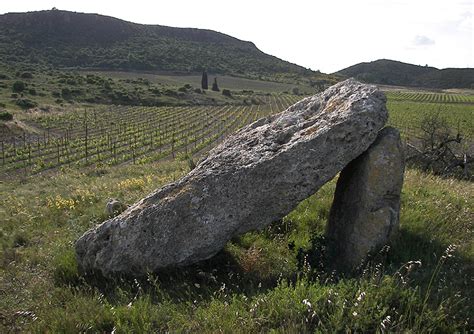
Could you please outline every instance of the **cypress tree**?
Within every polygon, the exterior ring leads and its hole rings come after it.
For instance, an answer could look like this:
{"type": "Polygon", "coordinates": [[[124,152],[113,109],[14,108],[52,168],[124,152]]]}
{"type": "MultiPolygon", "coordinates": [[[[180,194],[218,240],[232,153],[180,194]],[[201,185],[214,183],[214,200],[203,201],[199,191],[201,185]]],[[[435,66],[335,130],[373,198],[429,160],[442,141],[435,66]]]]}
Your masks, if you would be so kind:
{"type": "Polygon", "coordinates": [[[219,91],[219,88],[217,82],[217,78],[214,78],[214,81],[212,86],[212,90],[215,91],[219,91]]]}
{"type": "Polygon", "coordinates": [[[205,71],[203,71],[202,75],[201,86],[203,90],[207,90],[208,88],[208,79],[207,72],[205,71]]]}

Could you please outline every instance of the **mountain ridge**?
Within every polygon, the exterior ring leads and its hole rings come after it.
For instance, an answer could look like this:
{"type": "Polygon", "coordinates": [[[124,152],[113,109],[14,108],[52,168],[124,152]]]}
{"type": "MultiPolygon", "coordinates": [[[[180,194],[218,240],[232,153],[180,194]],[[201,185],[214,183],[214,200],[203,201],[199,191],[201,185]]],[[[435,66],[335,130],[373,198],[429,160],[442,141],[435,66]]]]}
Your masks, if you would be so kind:
{"type": "Polygon", "coordinates": [[[133,70],[151,70],[191,72],[198,72],[206,69],[211,72],[250,77],[283,76],[311,76],[317,73],[303,67],[264,53],[251,42],[238,39],[229,35],[207,29],[187,28],[177,28],[159,25],[147,25],[130,22],[104,15],[55,10],[46,10],[23,13],[8,13],[0,15],[0,58],[5,62],[23,61],[29,63],[63,67],[133,70]]]}
{"type": "Polygon", "coordinates": [[[416,65],[388,59],[381,59],[370,62],[362,62],[333,73],[347,77],[353,77],[361,81],[377,84],[433,88],[439,88],[443,89],[454,88],[474,88],[474,68],[451,68],[439,69],[435,67],[416,65]]]}

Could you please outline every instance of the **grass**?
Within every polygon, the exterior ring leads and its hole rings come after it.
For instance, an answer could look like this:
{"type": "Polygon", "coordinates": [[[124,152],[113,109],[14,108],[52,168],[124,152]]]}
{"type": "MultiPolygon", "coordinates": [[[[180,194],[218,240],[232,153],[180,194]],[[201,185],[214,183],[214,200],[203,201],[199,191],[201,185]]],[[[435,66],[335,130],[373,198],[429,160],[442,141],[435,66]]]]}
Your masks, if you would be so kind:
{"type": "Polygon", "coordinates": [[[100,169],[67,169],[0,183],[0,241],[1,245],[0,278],[0,332],[109,332],[113,330],[117,333],[148,332],[341,332],[345,331],[372,332],[406,331],[411,332],[452,332],[474,329],[472,284],[474,256],[473,230],[474,190],[470,182],[439,178],[413,170],[407,171],[402,197],[401,227],[399,235],[392,245],[372,255],[371,260],[355,274],[345,275],[332,272],[325,264],[324,230],[335,186],[334,180],[323,187],[318,193],[304,201],[290,215],[259,232],[252,232],[231,240],[223,251],[211,259],[185,269],[170,270],[134,280],[119,278],[110,281],[99,277],[81,277],[77,271],[73,243],[85,230],[106,219],[105,202],[112,197],[130,204],[155,188],[172,181],[187,172],[187,165],[178,161],[134,166],[105,167],[100,169]]]}

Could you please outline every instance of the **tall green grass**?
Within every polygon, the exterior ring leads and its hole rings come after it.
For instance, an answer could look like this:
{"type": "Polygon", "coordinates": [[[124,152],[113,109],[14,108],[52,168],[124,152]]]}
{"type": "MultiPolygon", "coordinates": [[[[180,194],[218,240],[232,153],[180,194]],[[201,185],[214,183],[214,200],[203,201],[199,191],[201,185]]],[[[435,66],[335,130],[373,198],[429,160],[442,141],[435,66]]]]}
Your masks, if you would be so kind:
{"type": "Polygon", "coordinates": [[[474,328],[472,284],[474,256],[473,233],[474,189],[470,182],[440,178],[412,170],[407,171],[402,197],[401,226],[398,238],[389,246],[373,254],[368,262],[355,273],[345,275],[331,271],[325,260],[324,230],[335,186],[334,180],[302,203],[284,219],[259,232],[251,232],[230,241],[224,250],[211,259],[190,267],[165,271],[134,280],[119,278],[110,281],[100,277],[83,277],[78,273],[72,243],[87,229],[107,218],[104,209],[107,198],[117,198],[130,204],[155,188],[172,181],[188,171],[185,163],[173,162],[140,166],[123,166],[98,170],[65,170],[24,179],[3,181],[0,185],[0,274],[0,332],[105,332],[126,333],[149,332],[293,332],[297,333],[322,332],[455,332],[474,328]]]}

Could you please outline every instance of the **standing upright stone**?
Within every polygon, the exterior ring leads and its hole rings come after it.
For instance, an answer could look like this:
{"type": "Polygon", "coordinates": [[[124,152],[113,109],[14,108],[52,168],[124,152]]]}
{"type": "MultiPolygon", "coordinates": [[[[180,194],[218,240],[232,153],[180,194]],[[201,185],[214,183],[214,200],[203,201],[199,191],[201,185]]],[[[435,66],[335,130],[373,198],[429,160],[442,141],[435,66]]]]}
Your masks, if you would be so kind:
{"type": "Polygon", "coordinates": [[[251,230],[260,229],[285,216],[301,202],[315,192],[370,146],[387,120],[386,97],[375,86],[362,84],[354,80],[347,80],[331,87],[321,94],[306,98],[280,113],[259,120],[243,128],[212,150],[200,164],[182,179],[157,190],[133,205],[120,215],[85,233],[75,244],[79,268],[83,271],[97,270],[108,276],[117,273],[132,275],[143,275],[150,271],[156,271],[163,267],[187,265],[211,257],[224,247],[231,238],[251,230]]]}
{"type": "Polygon", "coordinates": [[[388,127],[381,130],[377,138],[367,151],[347,165],[341,173],[336,188],[334,199],[330,213],[327,234],[336,265],[346,269],[351,269],[362,263],[369,252],[386,244],[398,229],[399,223],[400,197],[403,182],[404,166],[404,156],[399,131],[393,128],[388,127]]]}

